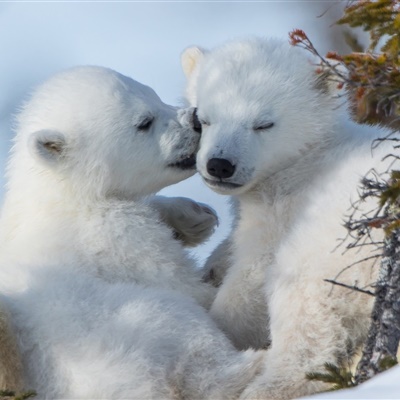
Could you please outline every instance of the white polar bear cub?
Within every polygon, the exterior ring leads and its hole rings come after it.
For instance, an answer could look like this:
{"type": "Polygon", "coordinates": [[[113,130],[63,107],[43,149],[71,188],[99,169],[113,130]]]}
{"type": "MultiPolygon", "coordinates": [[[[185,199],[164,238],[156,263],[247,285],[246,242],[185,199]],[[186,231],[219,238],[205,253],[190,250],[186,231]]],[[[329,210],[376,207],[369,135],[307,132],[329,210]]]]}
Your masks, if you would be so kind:
{"type": "Polygon", "coordinates": [[[238,352],[211,320],[203,307],[209,307],[214,291],[201,281],[192,261],[145,197],[167,185],[177,182],[194,174],[194,154],[198,148],[199,134],[190,129],[184,113],[179,123],[176,109],[163,103],[153,90],[114,71],[99,67],[79,67],[59,74],[42,85],[24,107],[18,118],[14,145],[8,166],[7,192],[0,223],[0,289],[2,302],[8,307],[24,364],[24,387],[36,390],[39,398],[104,399],[227,399],[237,397],[257,372],[263,352],[238,352]]]}
{"type": "MultiPolygon", "coordinates": [[[[363,128],[347,121],[345,107],[339,107],[301,50],[281,40],[254,39],[235,41],[209,52],[190,47],[182,55],[183,66],[188,79],[188,100],[195,106],[202,129],[200,149],[197,155],[197,168],[205,183],[216,192],[234,197],[237,217],[232,235],[211,258],[215,268],[231,264],[209,312],[239,349],[270,347],[265,360],[265,370],[242,396],[251,399],[284,399],[315,392],[322,387],[305,379],[307,372],[323,371],[324,362],[341,363],[352,355],[367,333],[372,297],[327,284],[324,279],[333,279],[347,266],[367,256],[371,248],[363,248],[357,254],[335,250],[339,239],[347,236],[342,222],[351,205],[358,198],[357,191],[360,179],[373,167],[378,170],[383,156],[394,149],[380,146],[372,152],[371,147],[374,138],[388,133],[375,128],[363,128]]],[[[377,273],[364,262],[345,271],[338,279],[350,285],[366,286],[374,282],[377,273]]],[[[365,210],[373,210],[374,204],[365,204],[365,210]]]]}

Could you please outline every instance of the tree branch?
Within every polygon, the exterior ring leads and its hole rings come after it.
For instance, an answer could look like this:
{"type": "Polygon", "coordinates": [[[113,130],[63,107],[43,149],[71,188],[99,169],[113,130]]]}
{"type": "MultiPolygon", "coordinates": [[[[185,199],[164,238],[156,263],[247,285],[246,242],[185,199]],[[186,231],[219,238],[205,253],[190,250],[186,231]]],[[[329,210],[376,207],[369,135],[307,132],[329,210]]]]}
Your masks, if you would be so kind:
{"type": "Polygon", "coordinates": [[[375,297],[375,293],[371,292],[371,291],[360,288],[354,285],[353,286],[349,285],[343,283],[328,279],[324,279],[324,281],[332,284],[335,285],[339,286],[352,290],[365,294],[375,297]]]}

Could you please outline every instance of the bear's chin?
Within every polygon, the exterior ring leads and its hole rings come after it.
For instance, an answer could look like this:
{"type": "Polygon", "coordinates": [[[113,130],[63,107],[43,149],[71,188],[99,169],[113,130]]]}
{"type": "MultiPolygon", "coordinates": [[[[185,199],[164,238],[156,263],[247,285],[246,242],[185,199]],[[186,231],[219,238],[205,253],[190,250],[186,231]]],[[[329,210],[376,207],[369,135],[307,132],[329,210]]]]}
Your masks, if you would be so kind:
{"type": "Polygon", "coordinates": [[[214,191],[220,194],[236,194],[240,192],[241,193],[244,185],[231,182],[227,182],[211,180],[203,177],[203,179],[207,186],[214,191]]]}
{"type": "Polygon", "coordinates": [[[195,170],[196,166],[196,156],[194,153],[177,162],[169,164],[168,167],[173,168],[175,168],[183,170],[195,170]]]}

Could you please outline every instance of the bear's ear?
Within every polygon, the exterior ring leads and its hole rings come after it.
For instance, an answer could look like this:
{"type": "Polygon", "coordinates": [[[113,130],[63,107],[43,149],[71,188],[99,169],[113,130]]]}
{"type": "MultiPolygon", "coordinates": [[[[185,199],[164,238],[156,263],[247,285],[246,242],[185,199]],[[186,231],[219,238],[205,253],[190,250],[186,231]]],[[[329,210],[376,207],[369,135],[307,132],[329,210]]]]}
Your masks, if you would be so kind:
{"type": "Polygon", "coordinates": [[[65,136],[61,133],[54,130],[50,130],[45,129],[34,132],[30,135],[28,143],[29,149],[31,151],[32,155],[38,158],[42,161],[52,164],[58,163],[65,152],[66,142],[65,136]]]}
{"type": "Polygon", "coordinates": [[[186,77],[189,78],[192,74],[195,68],[203,58],[206,52],[207,51],[198,47],[190,47],[186,49],[185,49],[181,55],[181,65],[186,77]]]}

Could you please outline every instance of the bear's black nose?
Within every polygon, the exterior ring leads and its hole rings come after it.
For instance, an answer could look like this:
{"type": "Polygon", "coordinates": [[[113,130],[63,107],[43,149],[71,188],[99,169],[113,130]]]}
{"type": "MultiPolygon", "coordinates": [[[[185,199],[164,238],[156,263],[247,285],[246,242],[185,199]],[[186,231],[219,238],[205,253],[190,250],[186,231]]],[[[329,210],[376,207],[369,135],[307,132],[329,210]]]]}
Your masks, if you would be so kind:
{"type": "Polygon", "coordinates": [[[234,173],[235,169],[235,166],[229,161],[225,159],[217,158],[211,158],[207,163],[207,172],[212,176],[222,179],[231,177],[234,173]]]}

